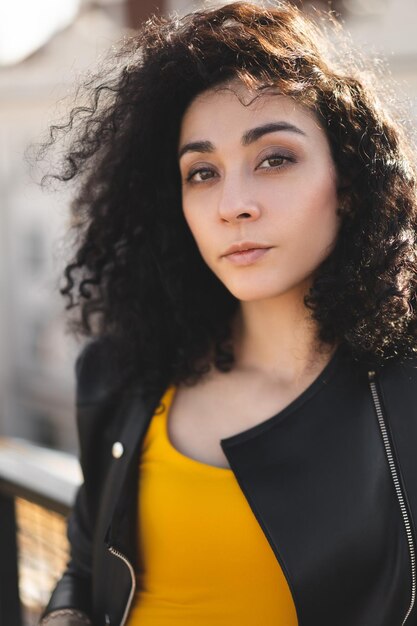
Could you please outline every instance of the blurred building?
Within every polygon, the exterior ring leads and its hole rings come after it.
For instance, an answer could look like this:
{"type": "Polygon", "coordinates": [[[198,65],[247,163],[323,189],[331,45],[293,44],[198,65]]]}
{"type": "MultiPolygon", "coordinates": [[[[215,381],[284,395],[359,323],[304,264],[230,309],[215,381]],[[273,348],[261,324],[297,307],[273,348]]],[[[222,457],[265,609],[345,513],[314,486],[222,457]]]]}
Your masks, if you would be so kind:
{"type": "Polygon", "coordinates": [[[0,350],[0,434],[26,437],[45,444],[75,451],[76,441],[73,414],[73,362],[78,349],[73,340],[64,332],[63,300],[58,293],[58,282],[63,264],[66,232],[68,223],[68,199],[63,191],[47,194],[40,189],[38,173],[32,171],[24,153],[29,144],[45,139],[48,125],[63,115],[64,102],[73,91],[73,86],[80,74],[97,63],[97,59],[119,38],[125,23],[124,7],[119,3],[101,5],[83,4],[71,23],[55,34],[42,46],[20,62],[0,68],[0,350]]]}
{"type": "MultiPolygon", "coordinates": [[[[51,36],[30,55],[14,63],[0,67],[0,395],[0,435],[18,435],[68,450],[76,450],[76,441],[73,414],[73,395],[74,387],[73,364],[79,346],[64,332],[63,300],[58,294],[57,283],[65,256],[65,234],[68,224],[68,198],[62,193],[44,194],[35,183],[23,155],[26,147],[37,139],[60,114],[61,100],[73,90],[73,85],[87,68],[93,69],[98,59],[123,33],[127,26],[135,27],[153,11],[184,13],[199,7],[202,3],[196,0],[81,0],[78,9],[70,23],[51,36]]],[[[417,39],[413,28],[417,21],[417,3],[413,0],[339,0],[335,5],[355,41],[362,45],[369,56],[383,53],[387,58],[393,75],[413,103],[417,103],[417,39]]],[[[328,2],[324,1],[319,5],[327,8],[328,2]]],[[[9,27],[22,28],[18,23],[9,27]]]]}

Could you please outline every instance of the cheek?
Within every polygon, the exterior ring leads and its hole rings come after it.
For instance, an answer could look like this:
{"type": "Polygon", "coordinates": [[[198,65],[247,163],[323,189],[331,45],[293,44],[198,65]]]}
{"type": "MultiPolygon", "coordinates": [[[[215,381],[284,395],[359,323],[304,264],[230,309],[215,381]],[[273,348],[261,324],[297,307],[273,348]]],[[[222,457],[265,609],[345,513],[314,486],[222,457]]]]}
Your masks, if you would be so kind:
{"type": "Polygon", "coordinates": [[[187,210],[187,208],[183,208],[183,215],[186,223],[194,238],[195,240],[199,233],[198,222],[195,215],[193,212],[187,210]]]}
{"type": "MultiPolygon", "coordinates": [[[[309,184],[305,184],[298,194],[294,194],[289,207],[293,216],[297,216],[292,222],[292,226],[287,232],[288,240],[293,241],[300,261],[315,262],[324,259],[330,252],[337,237],[340,225],[340,219],[337,213],[338,203],[337,188],[333,181],[327,179],[317,180],[309,184]]],[[[291,220],[287,220],[289,225],[291,220]]]]}
{"type": "Polygon", "coordinates": [[[209,231],[208,226],[201,215],[194,211],[187,210],[186,206],[183,210],[183,215],[186,223],[191,233],[200,252],[204,259],[206,255],[207,241],[209,238],[209,231]]]}
{"type": "Polygon", "coordinates": [[[182,198],[182,209],[183,217],[186,223],[194,238],[197,231],[196,221],[195,216],[195,212],[190,210],[189,203],[182,198]]]}
{"type": "Polygon", "coordinates": [[[318,177],[311,185],[306,184],[305,206],[313,226],[315,225],[315,231],[322,230],[325,237],[326,233],[331,236],[337,228],[339,220],[337,215],[338,201],[337,187],[334,176],[318,177]]]}

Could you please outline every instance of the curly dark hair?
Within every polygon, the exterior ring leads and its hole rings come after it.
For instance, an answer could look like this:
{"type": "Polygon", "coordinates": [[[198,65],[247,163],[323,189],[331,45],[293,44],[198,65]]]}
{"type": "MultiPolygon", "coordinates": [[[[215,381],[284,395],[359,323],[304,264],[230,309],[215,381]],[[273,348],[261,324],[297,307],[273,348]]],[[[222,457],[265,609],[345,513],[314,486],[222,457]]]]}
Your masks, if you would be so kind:
{"type": "Polygon", "coordinates": [[[249,2],[238,2],[217,8],[197,11],[182,17],[152,17],[113,53],[104,74],[98,74],[85,84],[91,100],[73,109],[67,124],[51,127],[50,146],[60,133],[74,132],[57,179],[79,181],[72,207],[76,247],[75,257],[66,268],[62,293],[69,298],[67,308],[80,312],[71,323],[76,330],[88,336],[109,337],[118,348],[126,375],[140,376],[150,386],[163,380],[194,382],[213,364],[222,371],[233,367],[231,323],[239,303],[205,265],[183,217],[177,149],[180,124],[184,111],[197,94],[234,78],[260,93],[270,86],[313,109],[327,135],[340,179],[344,181],[339,192],[341,225],[336,246],[315,273],[314,283],[304,302],[318,326],[318,340],[324,344],[345,343],[357,359],[367,356],[380,363],[395,357],[405,359],[415,355],[417,326],[416,299],[416,176],[413,153],[403,127],[380,101],[359,64],[335,59],[328,32],[289,3],[279,3],[273,8],[262,8],[249,2]]]}

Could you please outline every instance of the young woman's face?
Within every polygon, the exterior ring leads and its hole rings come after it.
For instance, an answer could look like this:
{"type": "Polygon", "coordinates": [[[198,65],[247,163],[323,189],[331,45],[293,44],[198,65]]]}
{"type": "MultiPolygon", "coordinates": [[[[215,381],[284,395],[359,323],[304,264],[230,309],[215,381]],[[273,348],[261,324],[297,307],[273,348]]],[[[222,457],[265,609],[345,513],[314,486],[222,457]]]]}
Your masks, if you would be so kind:
{"type": "Polygon", "coordinates": [[[254,94],[242,86],[234,84],[232,89],[209,90],[196,97],[184,114],[181,126],[179,145],[183,213],[201,254],[206,263],[232,294],[242,302],[275,297],[294,289],[305,295],[311,282],[313,272],[328,255],[335,242],[339,226],[336,172],[325,133],[312,113],[289,97],[268,93],[254,100],[254,94]],[[252,251],[229,254],[231,245],[252,251]]]}

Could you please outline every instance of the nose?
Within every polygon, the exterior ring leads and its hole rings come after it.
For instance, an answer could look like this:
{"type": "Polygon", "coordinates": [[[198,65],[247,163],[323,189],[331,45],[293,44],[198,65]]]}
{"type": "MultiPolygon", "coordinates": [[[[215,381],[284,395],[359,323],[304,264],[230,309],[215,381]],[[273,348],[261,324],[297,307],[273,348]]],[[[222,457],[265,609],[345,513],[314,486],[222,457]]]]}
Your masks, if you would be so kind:
{"type": "Polygon", "coordinates": [[[228,180],[224,179],[218,203],[218,212],[222,221],[230,223],[235,223],[239,221],[248,220],[252,221],[258,219],[261,213],[260,204],[254,196],[253,191],[240,175],[239,177],[232,177],[228,180]]]}

